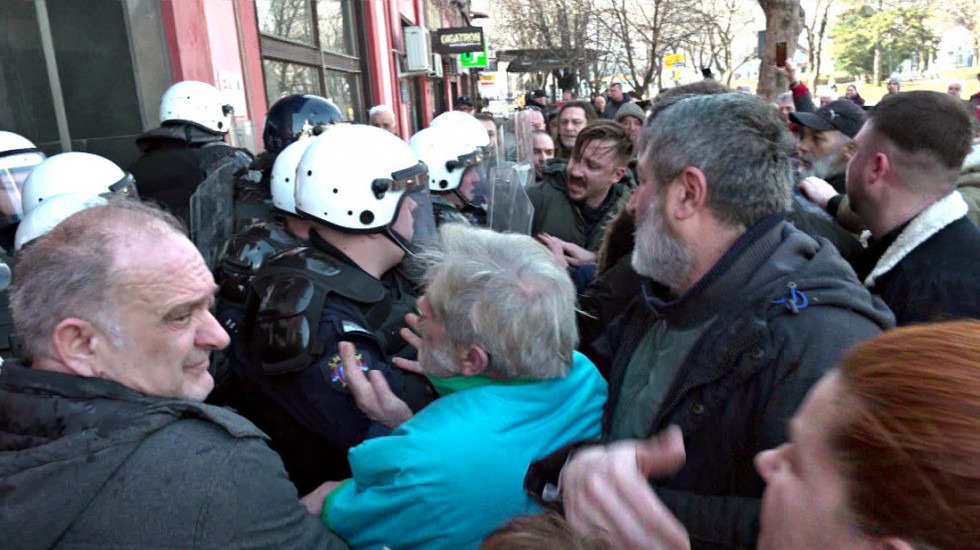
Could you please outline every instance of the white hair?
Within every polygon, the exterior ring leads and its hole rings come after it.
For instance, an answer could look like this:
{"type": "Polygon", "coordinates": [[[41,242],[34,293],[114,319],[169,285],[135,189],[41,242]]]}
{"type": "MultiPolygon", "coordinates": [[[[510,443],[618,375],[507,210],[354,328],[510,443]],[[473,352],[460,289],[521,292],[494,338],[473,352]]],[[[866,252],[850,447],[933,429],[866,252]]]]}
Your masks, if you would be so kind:
{"type": "Polygon", "coordinates": [[[386,113],[394,115],[393,111],[392,111],[391,107],[385,104],[380,104],[371,108],[368,113],[369,117],[379,113],[386,113]]]}
{"type": "MultiPolygon", "coordinates": [[[[575,317],[575,288],[567,272],[556,263],[548,250],[527,235],[503,234],[462,224],[444,224],[440,229],[440,244],[415,257],[425,270],[426,297],[432,307],[434,318],[444,325],[450,346],[480,345],[492,359],[484,374],[498,379],[547,379],[565,376],[572,361],[572,351],[579,341],[575,317]]],[[[443,359],[441,366],[448,369],[450,361],[443,359]]]]}

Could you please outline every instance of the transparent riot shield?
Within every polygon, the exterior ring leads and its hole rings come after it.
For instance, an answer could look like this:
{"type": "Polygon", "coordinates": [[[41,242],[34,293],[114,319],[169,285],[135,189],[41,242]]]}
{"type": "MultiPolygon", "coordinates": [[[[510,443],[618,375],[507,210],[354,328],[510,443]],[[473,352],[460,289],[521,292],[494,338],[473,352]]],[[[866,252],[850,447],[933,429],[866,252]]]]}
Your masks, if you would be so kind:
{"type": "Polygon", "coordinates": [[[502,162],[509,162],[517,165],[524,164],[533,164],[533,151],[531,119],[530,110],[521,110],[516,112],[502,124],[498,132],[502,162]]]}
{"type": "Polygon", "coordinates": [[[406,197],[414,202],[416,206],[413,212],[413,235],[411,242],[417,246],[431,241],[437,237],[437,232],[431,197],[429,189],[427,185],[422,185],[407,193],[406,197]]]}
{"type": "Polygon", "coordinates": [[[503,160],[492,171],[490,179],[490,192],[488,220],[488,227],[497,231],[530,234],[533,214],[533,209],[524,187],[533,180],[533,149],[530,110],[518,111],[500,127],[500,144],[503,160]]]}
{"type": "Polygon", "coordinates": [[[491,183],[488,219],[488,227],[495,231],[517,233],[530,235],[534,209],[526,192],[525,185],[529,178],[529,174],[533,174],[533,166],[527,165],[514,165],[509,163],[496,169],[491,183]]]}
{"type": "Polygon", "coordinates": [[[234,186],[235,174],[244,166],[248,166],[249,160],[244,153],[237,152],[234,156],[223,155],[211,166],[206,169],[207,176],[190,198],[190,236],[210,269],[215,267],[220,248],[234,232],[234,186]]]}

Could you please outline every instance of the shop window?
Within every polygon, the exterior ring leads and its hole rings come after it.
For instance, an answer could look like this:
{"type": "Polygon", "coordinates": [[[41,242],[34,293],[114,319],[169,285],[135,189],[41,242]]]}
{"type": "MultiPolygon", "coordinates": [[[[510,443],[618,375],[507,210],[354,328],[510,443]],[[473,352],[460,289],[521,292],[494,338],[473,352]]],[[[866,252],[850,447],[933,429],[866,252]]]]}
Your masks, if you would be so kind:
{"type": "Polygon", "coordinates": [[[160,97],[171,81],[172,75],[159,2],[155,0],[128,0],[122,3],[99,0],[47,1],[42,12],[35,2],[0,1],[0,28],[4,33],[0,40],[0,128],[23,135],[49,155],[71,150],[89,152],[106,157],[121,166],[126,166],[140,156],[134,140],[144,131],[156,125],[160,97]],[[41,45],[45,35],[53,44],[53,57],[46,56],[41,45]],[[52,81],[49,71],[57,75],[57,81],[52,81]]]}
{"type": "Polygon", "coordinates": [[[320,48],[326,51],[353,56],[357,56],[358,52],[355,35],[353,7],[350,1],[334,0],[317,0],[317,24],[320,43],[320,48]]]}
{"type": "Polygon", "coordinates": [[[334,102],[349,120],[355,120],[362,107],[361,102],[360,75],[326,70],[324,74],[325,89],[324,97],[334,102]]]}
{"type": "Polygon", "coordinates": [[[312,10],[310,0],[256,0],[255,4],[260,33],[283,39],[314,45],[312,10]]]}
{"type": "Polygon", "coordinates": [[[334,102],[350,121],[365,121],[366,115],[363,111],[365,93],[362,75],[366,72],[365,61],[358,56],[364,49],[362,32],[363,18],[358,0],[256,0],[256,10],[261,35],[260,40],[266,84],[267,98],[270,104],[283,95],[294,93],[310,93],[323,96],[334,102]]]}
{"type": "Polygon", "coordinates": [[[321,94],[316,67],[267,59],[263,59],[263,64],[267,97],[270,103],[283,96],[299,93],[321,94]]]}

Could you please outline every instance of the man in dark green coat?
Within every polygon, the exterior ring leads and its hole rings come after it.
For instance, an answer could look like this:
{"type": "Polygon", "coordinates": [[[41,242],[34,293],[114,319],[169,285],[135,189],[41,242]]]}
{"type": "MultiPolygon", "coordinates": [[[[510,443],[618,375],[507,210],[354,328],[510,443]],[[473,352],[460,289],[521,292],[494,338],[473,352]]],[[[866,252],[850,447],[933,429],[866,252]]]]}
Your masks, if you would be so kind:
{"type": "Polygon", "coordinates": [[[560,161],[552,161],[543,167],[543,179],[527,187],[527,193],[534,207],[532,235],[545,234],[594,252],[599,248],[605,224],[619,198],[633,185],[627,166],[633,155],[633,145],[627,132],[617,124],[599,119],[591,123],[579,133],[567,165],[560,161]]]}

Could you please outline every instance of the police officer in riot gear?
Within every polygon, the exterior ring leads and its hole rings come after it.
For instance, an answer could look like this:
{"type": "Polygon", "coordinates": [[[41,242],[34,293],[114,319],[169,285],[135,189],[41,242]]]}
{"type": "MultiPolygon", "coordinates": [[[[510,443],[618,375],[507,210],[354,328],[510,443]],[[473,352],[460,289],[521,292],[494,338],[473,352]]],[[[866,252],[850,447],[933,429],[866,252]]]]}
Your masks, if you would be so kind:
{"type": "Polygon", "coordinates": [[[139,136],[136,141],[143,155],[128,167],[139,182],[142,198],[157,201],[186,223],[190,230],[192,239],[209,266],[213,268],[220,246],[232,235],[233,181],[253,161],[250,152],[230,146],[225,141],[233,122],[233,109],[222,100],[219,89],[204,82],[183,81],[174,84],[162,96],[160,108],[161,126],[139,136]]]}
{"type": "Polygon", "coordinates": [[[238,335],[244,321],[245,300],[252,280],[269,257],[307,243],[311,223],[298,216],[295,209],[295,186],[297,166],[303,154],[314,139],[308,138],[291,143],[277,156],[270,176],[271,200],[278,218],[252,224],[234,235],[224,246],[215,269],[215,279],[219,286],[215,316],[232,338],[229,347],[213,354],[212,371],[217,385],[208,399],[210,403],[235,407],[243,372],[240,367],[245,363],[239,352],[238,335]]]}
{"type": "Polygon", "coordinates": [[[272,437],[271,445],[279,452],[292,479],[302,495],[326,481],[350,477],[347,450],[372,435],[387,433],[387,428],[373,423],[358,410],[348,387],[338,346],[341,341],[352,341],[357,347],[359,368],[381,370],[396,393],[416,410],[432,399],[431,387],[420,377],[390,367],[391,357],[414,357],[415,350],[399,336],[406,314],[413,311],[417,288],[404,276],[400,265],[415,241],[435,234],[428,194],[426,167],[403,141],[383,130],[367,126],[341,126],[313,140],[299,162],[295,194],[295,211],[312,222],[308,247],[300,247],[271,257],[252,281],[240,343],[247,359],[247,381],[239,411],[272,437]],[[371,152],[369,162],[356,161],[371,152]]]}
{"type": "Polygon", "coordinates": [[[459,131],[447,126],[427,128],[413,135],[408,143],[421,161],[425,162],[429,170],[429,189],[432,196],[433,211],[437,225],[449,222],[459,222],[481,225],[485,224],[485,211],[477,205],[486,194],[481,175],[486,173],[484,153],[482,149],[460,135],[459,131]]]}
{"type": "Polygon", "coordinates": [[[29,140],[13,132],[0,131],[0,246],[9,253],[13,248],[13,240],[17,225],[23,216],[22,199],[23,186],[30,172],[45,159],[45,155],[29,140]]]}
{"type": "Polygon", "coordinates": [[[22,191],[26,180],[33,169],[45,160],[45,155],[29,140],[13,132],[0,131],[0,358],[13,358],[11,338],[14,330],[12,317],[10,313],[6,289],[11,281],[14,267],[13,254],[16,232],[23,217],[22,191]]]}
{"type": "Polygon", "coordinates": [[[249,283],[267,258],[277,253],[305,244],[308,238],[311,223],[296,214],[294,197],[297,165],[313,139],[302,139],[290,145],[276,158],[270,177],[271,201],[282,224],[277,219],[256,223],[235,234],[224,247],[216,268],[216,280],[221,287],[220,296],[236,306],[244,307],[245,297],[249,283]]]}
{"type": "Polygon", "coordinates": [[[45,200],[61,194],[71,193],[92,196],[113,194],[128,197],[139,198],[133,175],[123,170],[111,161],[98,155],[82,152],[68,152],[49,157],[31,171],[24,184],[22,191],[22,204],[25,217],[45,200]]]}
{"type": "Polygon", "coordinates": [[[433,207],[438,223],[454,216],[453,210],[459,213],[469,224],[486,226],[487,212],[488,184],[491,176],[491,164],[493,157],[493,144],[484,125],[472,116],[458,111],[448,111],[436,117],[427,130],[431,131],[418,140],[413,137],[414,147],[435,175],[430,184],[430,189],[433,194],[433,207]]]}
{"type": "Polygon", "coordinates": [[[338,107],[325,98],[310,94],[294,94],[280,98],[268,109],[263,134],[264,152],[258,155],[249,167],[249,172],[243,174],[236,180],[234,225],[237,232],[254,223],[271,219],[273,214],[271,207],[270,184],[271,172],[277,156],[291,144],[305,138],[318,136],[331,126],[347,122],[338,107]]]}

